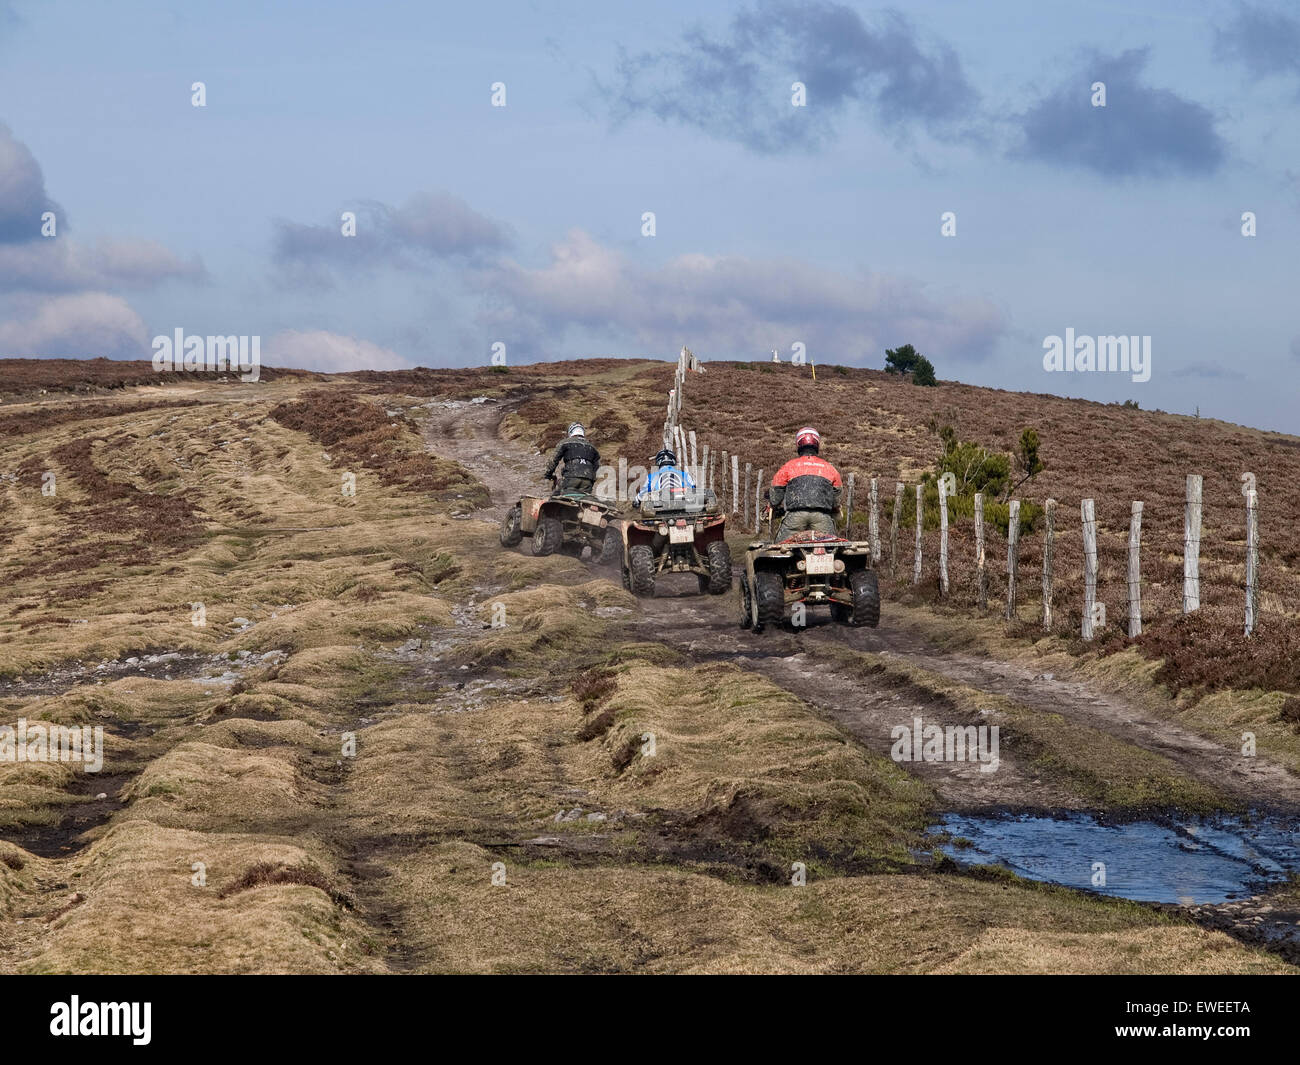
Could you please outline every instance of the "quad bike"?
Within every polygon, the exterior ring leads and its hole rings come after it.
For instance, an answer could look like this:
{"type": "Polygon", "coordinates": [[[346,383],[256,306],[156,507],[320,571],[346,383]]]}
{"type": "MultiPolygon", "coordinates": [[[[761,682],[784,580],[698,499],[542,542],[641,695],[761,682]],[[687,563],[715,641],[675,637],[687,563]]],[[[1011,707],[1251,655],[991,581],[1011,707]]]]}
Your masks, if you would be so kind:
{"type": "Polygon", "coordinates": [[[623,550],[623,585],[638,597],[653,598],[657,576],[664,573],[687,572],[697,574],[700,593],[722,594],[732,587],[731,556],[725,537],[725,517],[711,491],[694,497],[661,501],[647,499],[637,509],[632,517],[618,522],[623,550]]]}
{"type": "Polygon", "coordinates": [[[799,603],[810,605],[828,604],[834,622],[851,625],[877,627],[880,615],[880,600],[876,573],[870,567],[870,543],[847,540],[839,536],[812,532],[802,532],[777,543],[754,542],[747,548],[740,590],[740,626],[757,632],[784,624],[787,607],[799,603]]]}
{"type": "Polygon", "coordinates": [[[567,492],[544,497],[524,496],[507,513],[501,524],[500,541],[504,547],[516,547],[525,536],[530,537],[532,554],[542,557],[557,552],[580,558],[585,547],[591,547],[590,562],[600,565],[615,565],[622,553],[622,541],[616,525],[617,509],[612,505],[585,493],[567,492]]]}

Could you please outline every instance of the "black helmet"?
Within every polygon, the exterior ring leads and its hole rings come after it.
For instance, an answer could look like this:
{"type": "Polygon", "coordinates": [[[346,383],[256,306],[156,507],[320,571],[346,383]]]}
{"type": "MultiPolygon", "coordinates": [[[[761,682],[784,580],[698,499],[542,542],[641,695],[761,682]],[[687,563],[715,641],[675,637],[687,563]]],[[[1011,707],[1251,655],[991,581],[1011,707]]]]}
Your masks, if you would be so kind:
{"type": "Polygon", "coordinates": [[[674,452],[666,448],[659,451],[654,457],[652,461],[652,465],[657,467],[677,465],[677,459],[674,452]]]}

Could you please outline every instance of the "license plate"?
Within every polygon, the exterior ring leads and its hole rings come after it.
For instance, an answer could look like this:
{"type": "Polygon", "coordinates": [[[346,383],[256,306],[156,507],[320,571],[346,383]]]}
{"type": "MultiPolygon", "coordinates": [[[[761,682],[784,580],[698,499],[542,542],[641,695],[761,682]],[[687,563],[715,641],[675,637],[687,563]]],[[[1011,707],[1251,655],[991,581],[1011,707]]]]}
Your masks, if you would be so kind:
{"type": "Polygon", "coordinates": [[[683,528],[672,526],[669,529],[669,537],[670,543],[689,543],[694,541],[694,532],[693,527],[688,526],[683,528]]]}
{"type": "Polygon", "coordinates": [[[806,572],[810,574],[829,574],[834,572],[835,557],[831,554],[808,554],[806,558],[806,572]]]}
{"type": "Polygon", "coordinates": [[[580,520],[585,523],[598,526],[601,521],[601,514],[596,511],[585,511],[581,513],[580,520]]]}

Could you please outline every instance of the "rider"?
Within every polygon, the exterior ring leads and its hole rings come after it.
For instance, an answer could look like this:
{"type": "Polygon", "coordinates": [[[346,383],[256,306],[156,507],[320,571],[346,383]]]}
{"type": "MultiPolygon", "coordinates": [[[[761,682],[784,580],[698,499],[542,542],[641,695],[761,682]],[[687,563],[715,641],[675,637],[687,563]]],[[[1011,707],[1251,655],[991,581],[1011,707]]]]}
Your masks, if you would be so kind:
{"type": "Polygon", "coordinates": [[[597,475],[600,459],[598,450],[587,440],[584,427],[575,421],[568,428],[568,435],[555,449],[545,472],[546,479],[555,479],[557,467],[563,462],[564,468],[556,493],[574,493],[589,494],[597,475]]]}
{"type": "Polygon", "coordinates": [[[639,507],[645,498],[657,499],[662,505],[684,500],[698,492],[696,483],[687,471],[677,467],[677,457],[672,450],[666,448],[659,451],[652,460],[652,468],[644,488],[636,494],[635,503],[639,507]]]}
{"type": "Polygon", "coordinates": [[[806,530],[832,535],[837,533],[834,515],[839,508],[842,489],[841,477],[833,465],[820,458],[820,435],[815,428],[804,427],[795,434],[798,457],[785,462],[772,479],[769,498],[772,506],[784,509],[784,515],[776,536],[777,541],[788,539],[793,533],[806,530]]]}

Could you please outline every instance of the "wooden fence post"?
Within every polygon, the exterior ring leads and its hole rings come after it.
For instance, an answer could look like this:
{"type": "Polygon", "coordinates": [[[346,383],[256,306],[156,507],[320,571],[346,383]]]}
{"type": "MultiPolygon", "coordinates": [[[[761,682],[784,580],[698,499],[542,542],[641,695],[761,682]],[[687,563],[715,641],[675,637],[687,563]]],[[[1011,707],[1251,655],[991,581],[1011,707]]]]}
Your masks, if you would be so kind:
{"type": "Polygon", "coordinates": [[[744,485],[741,510],[742,519],[748,521],[750,492],[750,484],[752,473],[752,466],[750,462],[744,463],[744,485]]]}
{"type": "Polygon", "coordinates": [[[688,433],[689,438],[690,456],[689,460],[692,478],[698,482],[699,478],[699,470],[698,461],[699,455],[697,447],[697,433],[693,430],[688,433]]]}
{"type": "Polygon", "coordinates": [[[1247,515],[1246,580],[1246,602],[1245,635],[1251,636],[1256,623],[1256,607],[1258,572],[1258,519],[1257,492],[1255,488],[1249,486],[1246,490],[1247,515]]]}
{"type": "Polygon", "coordinates": [[[762,488],[764,471],[761,468],[758,472],[755,487],[754,510],[754,533],[756,537],[761,531],[762,488]]]}
{"type": "Polygon", "coordinates": [[[729,461],[728,453],[725,449],[722,451],[720,480],[718,494],[723,513],[727,510],[727,501],[729,461]]]}
{"type": "Polygon", "coordinates": [[[1042,624],[1045,632],[1051,632],[1052,628],[1054,541],[1054,527],[1055,509],[1058,502],[1054,499],[1050,498],[1045,501],[1045,528],[1042,577],[1042,624]]]}
{"type": "Polygon", "coordinates": [[[1129,536],[1128,571],[1128,593],[1129,607],[1128,634],[1130,638],[1139,636],[1142,632],[1140,559],[1141,525],[1144,505],[1142,501],[1133,501],[1131,505],[1131,516],[1129,536]]]}
{"type": "Polygon", "coordinates": [[[1017,580],[1018,576],[1018,551],[1020,516],[1020,501],[1012,499],[1009,503],[1008,548],[1007,574],[1008,578],[1006,616],[1006,620],[1014,620],[1016,615],[1017,580]]]}
{"type": "Polygon", "coordinates": [[[706,442],[701,447],[701,465],[698,479],[697,480],[702,490],[711,489],[712,485],[711,467],[710,460],[710,447],[706,442]]]}
{"type": "Polygon", "coordinates": [[[913,585],[919,584],[922,571],[922,541],[923,519],[923,487],[919,482],[915,488],[915,511],[916,523],[914,559],[913,585]]]}
{"type": "Polygon", "coordinates": [[[1200,608],[1199,554],[1202,523],[1202,475],[1191,474],[1187,476],[1184,532],[1184,580],[1183,613],[1187,614],[1200,608]]]}
{"type": "Polygon", "coordinates": [[[978,605],[981,610],[987,609],[987,577],[985,551],[984,526],[984,500],[983,493],[976,493],[974,497],[974,511],[976,546],[976,556],[978,599],[978,605]]]}
{"type": "Polygon", "coordinates": [[[854,496],[855,476],[851,471],[848,476],[845,493],[845,513],[844,536],[846,540],[851,540],[852,517],[854,496]]]}
{"type": "Polygon", "coordinates": [[[939,579],[941,596],[946,598],[949,590],[948,565],[948,517],[946,481],[940,477],[938,484],[940,519],[939,579]]]}
{"type": "Polygon", "coordinates": [[[879,530],[879,511],[878,478],[874,477],[870,479],[869,500],[869,536],[872,564],[874,568],[878,568],[881,560],[881,544],[879,530]]]}
{"type": "Polygon", "coordinates": [[[897,544],[905,487],[902,482],[897,482],[892,521],[890,541],[891,569],[891,576],[897,576],[897,544]]]}
{"type": "Polygon", "coordinates": [[[1081,631],[1082,639],[1092,640],[1094,626],[1093,617],[1096,600],[1097,566],[1097,542],[1095,512],[1095,501],[1089,498],[1081,501],[1081,512],[1084,548],[1085,592],[1081,631]]]}
{"type": "Polygon", "coordinates": [[[738,457],[734,452],[731,457],[732,492],[731,507],[731,513],[735,514],[738,512],[739,490],[739,462],[738,457]]]}

